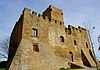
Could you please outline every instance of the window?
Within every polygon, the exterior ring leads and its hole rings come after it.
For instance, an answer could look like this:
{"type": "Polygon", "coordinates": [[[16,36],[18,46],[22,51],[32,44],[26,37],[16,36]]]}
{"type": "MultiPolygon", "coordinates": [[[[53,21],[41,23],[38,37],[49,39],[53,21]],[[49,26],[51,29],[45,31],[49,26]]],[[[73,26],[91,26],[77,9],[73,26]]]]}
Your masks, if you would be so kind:
{"type": "Polygon", "coordinates": [[[51,21],[51,19],[48,20],[51,21]]]}
{"type": "Polygon", "coordinates": [[[72,27],[73,29],[75,28],[73,27],[72,27]]]}
{"type": "Polygon", "coordinates": [[[49,10],[52,11],[52,9],[49,10]]]}
{"type": "Polygon", "coordinates": [[[88,45],[86,41],[86,46],[88,49],[88,45]]]}
{"type": "Polygon", "coordinates": [[[82,31],[80,30],[79,30],[80,32],[82,31]]]}
{"type": "Polygon", "coordinates": [[[37,52],[39,52],[38,43],[34,43],[36,44],[33,44],[33,50],[37,52]]]}
{"type": "Polygon", "coordinates": [[[57,20],[55,20],[55,23],[57,23],[57,20]]]}
{"type": "Polygon", "coordinates": [[[73,62],[73,53],[71,52],[69,52],[69,57],[71,62],[73,62]]]}
{"type": "Polygon", "coordinates": [[[63,13],[60,14],[63,15],[63,13]]]}
{"type": "Polygon", "coordinates": [[[61,21],[60,24],[61,26],[61,21]]]}
{"type": "Polygon", "coordinates": [[[75,39],[74,41],[74,45],[77,45],[75,39]]]}
{"type": "Polygon", "coordinates": [[[64,37],[62,36],[60,36],[60,42],[64,42],[64,37]]]}
{"type": "Polygon", "coordinates": [[[32,31],[32,35],[33,37],[37,37],[37,29],[33,28],[32,31]]]}

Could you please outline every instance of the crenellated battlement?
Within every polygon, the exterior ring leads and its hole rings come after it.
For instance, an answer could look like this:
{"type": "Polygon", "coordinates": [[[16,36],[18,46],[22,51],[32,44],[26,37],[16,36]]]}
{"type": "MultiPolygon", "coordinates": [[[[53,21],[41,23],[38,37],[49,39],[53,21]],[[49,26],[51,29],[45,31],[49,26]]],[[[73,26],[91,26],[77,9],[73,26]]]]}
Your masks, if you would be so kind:
{"type": "Polygon", "coordinates": [[[47,11],[52,11],[52,9],[59,10],[61,13],[62,11],[62,10],[58,8],[57,8],[54,6],[50,5],[43,13],[45,13],[47,11]]]}
{"type": "Polygon", "coordinates": [[[37,12],[33,11],[31,13],[31,10],[27,8],[24,8],[23,12],[21,13],[26,14],[28,14],[34,16],[38,18],[42,18],[42,19],[47,21],[50,22],[49,18],[46,16],[41,15],[43,14],[38,14],[37,12]]]}
{"type": "Polygon", "coordinates": [[[66,33],[71,35],[73,32],[74,34],[77,33],[75,34],[82,33],[84,32],[84,33],[88,31],[86,29],[79,26],[77,27],[71,26],[73,25],[68,25],[68,29],[66,26],[65,29],[66,33]]]}
{"type": "Polygon", "coordinates": [[[86,31],[86,29],[79,26],[78,25],[78,29],[83,30],[81,31],[86,31]]]}
{"type": "Polygon", "coordinates": [[[32,10],[32,14],[37,16],[37,12],[33,11],[32,10]]]}
{"type": "MultiPolygon", "coordinates": [[[[31,14],[31,10],[27,8],[24,8],[23,13],[23,14],[27,14],[37,17],[35,18],[39,18],[45,20],[45,21],[54,23],[60,25],[58,26],[64,25],[64,22],[63,22],[59,20],[54,19],[56,18],[47,17],[52,15],[47,15],[48,13],[54,9],[59,10],[60,10],[61,13],[63,11],[61,10],[56,8],[50,5],[49,8],[46,9],[43,13],[43,14],[36,14],[38,13],[34,11],[33,10],[31,14]],[[45,13],[46,14],[44,14],[44,13],[45,13]]],[[[65,32],[70,35],[73,34],[77,34],[78,33],[83,34],[81,33],[86,33],[88,31],[86,29],[79,26],[77,27],[71,26],[73,25],[68,25],[68,29],[66,26],[65,28],[65,32]]],[[[51,12],[51,14],[52,14],[52,13],[51,12]]]]}
{"type": "Polygon", "coordinates": [[[43,16],[47,16],[48,17],[50,21],[54,21],[56,24],[56,22],[60,22],[60,24],[64,23],[63,15],[62,10],[50,5],[43,13],[43,16]]]}
{"type": "MultiPolygon", "coordinates": [[[[27,8],[24,8],[23,13],[24,14],[29,14],[34,16],[38,18],[42,18],[47,21],[49,22],[58,23],[60,25],[64,25],[64,21],[63,23],[62,21],[51,18],[48,17],[48,15],[44,15],[45,12],[48,11],[50,12],[52,8],[53,9],[59,10],[57,9],[59,8],[52,7],[54,6],[48,6],[50,7],[46,9],[43,13],[44,14],[38,14],[37,12],[33,11],[31,13],[31,10],[27,8]]],[[[59,9],[60,10],[61,13],[63,11],[59,9]]]]}

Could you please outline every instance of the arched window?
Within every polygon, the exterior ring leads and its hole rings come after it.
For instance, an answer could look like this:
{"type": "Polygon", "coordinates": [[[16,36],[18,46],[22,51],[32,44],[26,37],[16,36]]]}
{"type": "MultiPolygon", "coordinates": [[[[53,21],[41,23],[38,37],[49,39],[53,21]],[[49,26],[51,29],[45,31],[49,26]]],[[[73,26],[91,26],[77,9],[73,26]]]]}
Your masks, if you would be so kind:
{"type": "Polygon", "coordinates": [[[73,61],[73,53],[71,52],[69,52],[69,58],[72,63],[73,61]]]}
{"type": "Polygon", "coordinates": [[[62,36],[60,36],[60,42],[64,42],[64,37],[62,36]]]}

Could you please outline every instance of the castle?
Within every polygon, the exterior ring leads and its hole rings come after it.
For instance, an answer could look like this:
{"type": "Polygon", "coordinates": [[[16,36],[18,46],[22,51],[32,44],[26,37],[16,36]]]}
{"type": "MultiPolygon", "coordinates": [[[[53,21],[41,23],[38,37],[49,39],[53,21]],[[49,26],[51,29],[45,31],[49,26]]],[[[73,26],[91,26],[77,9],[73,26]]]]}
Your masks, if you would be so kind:
{"type": "Polygon", "coordinates": [[[31,10],[25,7],[19,19],[16,23],[14,28],[11,34],[9,51],[8,60],[8,69],[11,70],[57,70],[61,68],[65,68],[84,67],[89,67],[96,66],[95,59],[93,52],[90,46],[90,42],[87,30],[79,26],[78,28],[74,27],[70,25],[67,27],[64,26],[64,22],[62,10],[50,5],[42,14],[37,14],[37,13],[33,11],[31,14],[31,10]]]}

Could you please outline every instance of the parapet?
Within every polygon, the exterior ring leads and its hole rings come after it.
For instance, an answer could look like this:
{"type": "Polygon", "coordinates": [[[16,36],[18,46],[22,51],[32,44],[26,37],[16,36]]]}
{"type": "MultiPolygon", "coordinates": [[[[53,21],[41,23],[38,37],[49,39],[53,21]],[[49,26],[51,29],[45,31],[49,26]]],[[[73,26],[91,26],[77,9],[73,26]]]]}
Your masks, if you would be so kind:
{"type": "MultiPolygon", "coordinates": [[[[62,12],[62,10],[55,7],[56,6],[49,5],[49,8],[52,9],[58,10],[62,12]]],[[[48,8],[47,9],[48,11],[48,8]]]]}
{"type": "Polygon", "coordinates": [[[60,22],[60,24],[64,23],[63,15],[62,10],[55,7],[51,5],[42,13],[44,15],[42,16],[47,16],[48,17],[50,21],[52,21],[56,23],[56,22],[60,22]]]}
{"type": "Polygon", "coordinates": [[[81,30],[86,30],[86,29],[79,26],[77,27],[81,30]]]}
{"type": "Polygon", "coordinates": [[[47,16],[43,16],[42,14],[37,14],[37,12],[33,11],[31,13],[31,10],[27,8],[24,8],[23,12],[21,13],[25,14],[29,14],[38,18],[42,18],[47,21],[49,22],[49,20],[47,16]]]}
{"type": "Polygon", "coordinates": [[[77,28],[71,25],[68,25],[68,28],[65,28],[66,33],[70,35],[73,33],[75,34],[76,33],[83,33],[84,31],[84,33],[88,31],[86,29],[79,26],[77,28]]]}
{"type": "MultiPolygon", "coordinates": [[[[37,14],[37,12],[33,11],[31,13],[31,10],[27,8],[24,8],[23,13],[23,14],[27,14],[37,17],[35,18],[39,18],[47,21],[47,22],[51,22],[56,23],[60,25],[64,25],[64,22],[62,21],[51,18],[47,17],[50,16],[51,17],[50,13],[48,16],[47,14],[49,13],[45,11],[49,10],[47,11],[52,11],[52,9],[60,10],[61,12],[63,11],[51,5],[42,13],[46,12],[46,13],[45,17],[44,14],[37,14]]],[[[74,32],[80,32],[80,33],[84,31],[88,31],[86,29],[79,26],[78,27],[78,28],[75,27],[71,25],[68,25],[68,28],[65,28],[66,31],[70,33],[68,34],[74,33],[72,32],[76,33],[74,32]]],[[[61,13],[60,12],[60,14],[61,14],[61,13]]]]}
{"type": "Polygon", "coordinates": [[[32,11],[28,8],[24,8],[24,12],[26,9],[28,11],[32,11]]]}
{"type": "Polygon", "coordinates": [[[87,32],[87,30],[86,29],[79,26],[78,27],[79,31],[82,32],[87,32]]]}
{"type": "Polygon", "coordinates": [[[45,13],[47,11],[52,11],[52,9],[58,10],[62,12],[62,10],[55,7],[56,6],[49,5],[49,7],[42,13],[45,13]]]}
{"type": "Polygon", "coordinates": [[[24,8],[23,12],[21,13],[26,14],[30,13],[31,10],[27,8],[24,8]]]}
{"type": "Polygon", "coordinates": [[[43,15],[42,14],[38,14],[38,17],[42,17],[43,19],[43,15]]]}
{"type": "Polygon", "coordinates": [[[33,11],[32,10],[32,14],[36,15],[37,17],[37,12],[33,11]]]}
{"type": "Polygon", "coordinates": [[[77,30],[77,28],[71,25],[68,25],[68,28],[75,30],[77,30]]]}
{"type": "Polygon", "coordinates": [[[37,17],[37,12],[33,11],[32,10],[32,14],[31,12],[31,10],[27,8],[24,8],[23,12],[21,13],[25,14],[29,14],[33,15],[31,14],[36,15],[37,17]]]}

